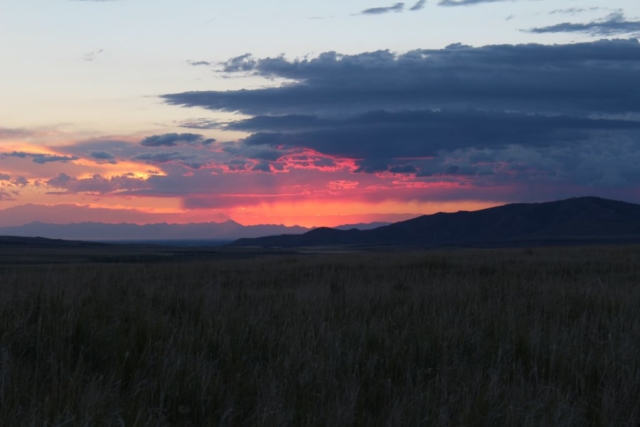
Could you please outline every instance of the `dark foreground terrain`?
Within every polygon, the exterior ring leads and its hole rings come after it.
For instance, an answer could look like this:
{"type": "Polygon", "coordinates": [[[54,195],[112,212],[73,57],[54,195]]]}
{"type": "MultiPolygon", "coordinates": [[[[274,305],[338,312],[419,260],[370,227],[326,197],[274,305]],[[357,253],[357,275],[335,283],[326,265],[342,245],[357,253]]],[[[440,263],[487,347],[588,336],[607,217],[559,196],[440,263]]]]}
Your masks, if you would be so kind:
{"type": "Polygon", "coordinates": [[[247,259],[204,259],[182,262],[50,264],[3,265],[0,271],[0,426],[561,426],[639,426],[640,419],[640,247],[585,247],[573,248],[444,251],[415,253],[272,256],[247,259]]]}
{"type": "Polygon", "coordinates": [[[192,261],[197,260],[214,260],[238,258],[247,258],[269,254],[280,254],[284,252],[266,249],[224,248],[217,246],[191,246],[189,241],[177,242],[134,243],[136,244],[73,241],[43,238],[0,236],[0,270],[20,266],[27,269],[31,266],[82,264],[160,263],[192,261]]]}

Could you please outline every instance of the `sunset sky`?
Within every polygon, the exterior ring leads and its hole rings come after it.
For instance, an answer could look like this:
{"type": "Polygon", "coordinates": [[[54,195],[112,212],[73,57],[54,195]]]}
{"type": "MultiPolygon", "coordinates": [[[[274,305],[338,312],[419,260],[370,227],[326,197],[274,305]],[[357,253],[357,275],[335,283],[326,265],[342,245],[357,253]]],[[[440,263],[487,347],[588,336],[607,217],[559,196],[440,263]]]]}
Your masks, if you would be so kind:
{"type": "Polygon", "coordinates": [[[1,0],[0,15],[0,227],[37,221],[63,223],[86,221],[149,223],[217,222],[232,219],[243,224],[330,226],[348,223],[399,220],[440,211],[474,210],[512,202],[536,202],[591,195],[640,203],[640,42],[640,2],[633,0],[436,0],[399,2],[379,0],[1,0]]]}

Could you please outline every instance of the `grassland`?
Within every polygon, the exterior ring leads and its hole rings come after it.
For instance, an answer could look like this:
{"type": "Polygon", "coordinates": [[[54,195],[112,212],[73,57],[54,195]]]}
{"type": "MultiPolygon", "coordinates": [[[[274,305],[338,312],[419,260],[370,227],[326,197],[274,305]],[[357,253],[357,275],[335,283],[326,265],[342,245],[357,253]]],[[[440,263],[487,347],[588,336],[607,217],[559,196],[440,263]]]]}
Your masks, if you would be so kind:
{"type": "Polygon", "coordinates": [[[640,247],[592,248],[436,251],[419,253],[306,255],[125,264],[101,263],[5,266],[0,271],[0,426],[567,426],[638,426],[640,422],[640,247]]]}

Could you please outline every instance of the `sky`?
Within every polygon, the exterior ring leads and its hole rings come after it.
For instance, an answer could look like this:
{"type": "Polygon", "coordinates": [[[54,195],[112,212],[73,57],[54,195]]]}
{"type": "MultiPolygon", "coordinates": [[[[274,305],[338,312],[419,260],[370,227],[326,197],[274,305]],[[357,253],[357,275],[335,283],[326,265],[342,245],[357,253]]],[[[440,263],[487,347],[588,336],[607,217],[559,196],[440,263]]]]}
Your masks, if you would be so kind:
{"type": "Polygon", "coordinates": [[[350,223],[399,220],[442,211],[474,210],[515,202],[540,202],[590,195],[640,203],[640,4],[635,0],[441,0],[399,2],[380,0],[234,0],[1,0],[0,11],[0,227],[35,222],[67,223],[87,221],[146,223],[220,222],[231,219],[246,225],[269,224],[332,226],[350,223]]]}

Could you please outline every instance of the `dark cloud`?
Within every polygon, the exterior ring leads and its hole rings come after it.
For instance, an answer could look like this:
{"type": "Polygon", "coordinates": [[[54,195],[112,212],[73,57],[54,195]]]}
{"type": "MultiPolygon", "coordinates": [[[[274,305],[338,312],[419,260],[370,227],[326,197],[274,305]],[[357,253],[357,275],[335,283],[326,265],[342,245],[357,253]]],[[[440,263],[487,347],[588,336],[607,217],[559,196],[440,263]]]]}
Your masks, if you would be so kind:
{"type": "Polygon", "coordinates": [[[286,152],[276,149],[274,149],[267,145],[250,145],[244,144],[230,143],[223,146],[222,151],[239,157],[249,158],[253,159],[275,161],[282,157],[286,152]]]}
{"type": "Polygon", "coordinates": [[[102,160],[111,160],[116,158],[111,154],[103,151],[102,151],[93,151],[89,154],[94,158],[102,160]]]}
{"type": "Polygon", "coordinates": [[[412,165],[399,165],[397,166],[393,166],[389,168],[389,172],[396,174],[412,174],[417,172],[417,169],[412,165]]]}
{"type": "Polygon", "coordinates": [[[469,111],[447,111],[414,110],[394,112],[380,111],[338,118],[321,118],[309,116],[256,117],[227,125],[234,130],[244,130],[255,132],[243,141],[244,145],[265,147],[306,147],[328,155],[360,159],[389,159],[401,157],[417,157],[432,156],[464,148],[502,147],[507,145],[546,146],[561,143],[573,143],[587,140],[593,132],[601,130],[640,130],[640,122],[620,120],[601,120],[563,116],[550,116],[516,113],[469,111]]]}
{"type": "Polygon", "coordinates": [[[36,153],[20,152],[15,151],[10,153],[5,153],[1,156],[6,157],[27,158],[31,158],[35,163],[42,164],[53,162],[61,162],[65,163],[71,161],[78,160],[78,157],[72,156],[53,155],[36,153]]]}
{"type": "Polygon", "coordinates": [[[545,33],[586,33],[595,36],[607,36],[625,34],[640,34],[640,21],[629,21],[620,13],[615,13],[602,20],[594,21],[586,23],[571,23],[567,22],[545,27],[533,28],[525,31],[532,33],[540,34],[545,33]]]}
{"type": "MultiPolygon", "coordinates": [[[[249,135],[232,144],[216,144],[216,154],[229,156],[216,163],[247,176],[256,171],[334,170],[346,179],[360,172],[359,181],[389,177],[397,187],[405,184],[417,192],[421,185],[446,182],[452,185],[487,188],[505,187],[532,188],[542,185],[629,188],[640,183],[640,114],[640,43],[636,40],[603,40],[595,42],[564,45],[505,45],[478,47],[454,45],[438,50],[417,50],[401,54],[382,51],[345,56],[330,51],[312,59],[256,58],[246,54],[223,63],[223,72],[289,81],[282,86],[232,91],[191,92],[163,96],[169,104],[238,112],[252,117],[232,122],[190,121],[195,124],[225,131],[244,132],[249,135]]],[[[265,180],[284,174],[263,174],[265,180]]]]}
{"type": "Polygon", "coordinates": [[[170,162],[184,160],[190,160],[195,157],[192,155],[173,151],[175,152],[166,152],[146,153],[135,156],[131,159],[136,160],[140,160],[155,164],[167,163],[170,162]]]}
{"type": "Polygon", "coordinates": [[[246,53],[246,54],[235,57],[228,60],[222,64],[224,72],[232,72],[253,71],[258,64],[258,62],[250,53],[246,53]]]}
{"type": "Polygon", "coordinates": [[[29,183],[27,179],[23,176],[18,176],[10,182],[13,184],[20,187],[24,187],[28,185],[29,183]]]}
{"type": "Polygon", "coordinates": [[[268,131],[291,130],[295,130],[316,129],[328,123],[327,120],[333,120],[335,123],[335,119],[320,119],[316,116],[306,115],[288,115],[284,116],[258,116],[247,119],[220,125],[223,129],[241,131],[268,131]]]}
{"type": "MultiPolygon", "coordinates": [[[[640,159],[635,153],[640,153],[640,121],[590,119],[582,117],[556,116],[498,112],[413,110],[400,112],[376,112],[337,118],[299,117],[257,117],[232,124],[234,129],[242,130],[244,121],[254,133],[233,148],[235,152],[247,158],[264,158],[256,154],[271,146],[276,153],[284,153],[290,149],[310,149],[329,156],[355,159],[355,173],[381,174],[385,172],[423,177],[486,177],[514,179],[514,170],[505,170],[502,165],[509,164],[511,168],[527,164],[527,171],[520,171],[528,179],[575,179],[581,182],[601,183],[605,175],[609,177],[606,182],[633,185],[640,183],[640,172],[634,175],[631,159],[640,159]],[[626,138],[626,145],[612,150],[614,138],[626,138]],[[623,161],[627,165],[625,174],[620,171],[623,161]],[[572,163],[578,159],[582,162],[578,166],[572,163]]],[[[277,161],[276,154],[267,160],[277,161]]]]}
{"type": "Polygon", "coordinates": [[[255,172],[265,172],[269,173],[271,172],[271,168],[269,163],[264,161],[256,164],[255,164],[251,170],[255,172]]]}
{"type": "Polygon", "coordinates": [[[142,145],[148,147],[171,147],[179,145],[198,144],[207,145],[215,142],[215,139],[206,139],[203,135],[188,133],[179,134],[175,133],[171,133],[167,134],[150,136],[144,139],[139,143],[142,145]]]}
{"type": "Polygon", "coordinates": [[[191,119],[185,120],[178,122],[178,126],[182,128],[195,129],[205,130],[212,129],[217,129],[221,127],[221,122],[213,120],[204,118],[195,118],[191,119]]]}
{"type": "Polygon", "coordinates": [[[390,170],[389,160],[383,160],[383,161],[373,158],[375,159],[366,159],[358,162],[359,166],[354,172],[357,173],[365,173],[374,174],[386,172],[390,170]]]}
{"type": "Polygon", "coordinates": [[[442,6],[469,6],[481,4],[490,3],[509,1],[518,1],[516,0],[440,0],[439,5],[442,6]]]}
{"type": "MultiPolygon", "coordinates": [[[[606,9],[608,8],[597,7],[583,8],[571,7],[573,8],[560,9],[556,9],[548,13],[551,15],[560,15],[558,14],[575,15],[583,12],[592,11],[596,11],[606,9]]],[[[622,10],[618,10],[619,13],[622,10]]]]}
{"type": "Polygon", "coordinates": [[[583,12],[586,10],[584,8],[580,8],[572,7],[573,8],[560,9],[556,9],[548,13],[551,15],[564,14],[568,14],[572,15],[583,12]]]}
{"type": "Polygon", "coordinates": [[[389,13],[393,12],[398,13],[404,11],[405,4],[400,2],[388,7],[378,7],[366,9],[360,12],[361,15],[377,15],[389,13]]]}
{"type": "Polygon", "coordinates": [[[85,178],[81,179],[70,176],[64,173],[61,173],[45,183],[50,187],[64,189],[72,193],[93,193],[106,194],[118,192],[140,190],[150,188],[145,180],[128,175],[116,176],[110,178],[106,178],[100,175],[96,174],[89,178],[85,178]]]}
{"type": "Polygon", "coordinates": [[[442,163],[434,165],[426,165],[421,168],[421,170],[416,173],[416,177],[420,178],[423,177],[436,177],[440,178],[445,177],[461,177],[484,176],[490,176],[495,175],[495,172],[491,166],[479,167],[472,164],[451,164],[442,163]]]}
{"type": "Polygon", "coordinates": [[[535,183],[547,185],[551,188],[564,185],[579,185],[594,190],[598,188],[637,188],[640,183],[640,171],[637,167],[640,157],[638,146],[638,135],[613,134],[605,132],[581,144],[568,144],[545,147],[534,147],[512,146],[498,149],[468,150],[461,150],[451,153],[450,156],[425,160],[419,163],[419,176],[437,180],[447,176],[474,176],[488,184],[503,186],[516,186],[535,183]]]}
{"type": "Polygon", "coordinates": [[[118,159],[123,160],[128,160],[137,155],[146,153],[151,149],[132,142],[110,139],[92,139],[90,140],[78,141],[68,145],[60,146],[56,147],[56,150],[60,155],[71,156],[83,159],[93,159],[96,163],[107,164],[116,164],[118,159]]]}
{"type": "Polygon", "coordinates": [[[91,157],[99,161],[112,164],[117,164],[116,159],[114,155],[105,151],[91,151],[90,153],[91,157]]]}
{"type": "Polygon", "coordinates": [[[195,66],[208,66],[212,65],[210,62],[206,61],[193,61],[189,60],[187,61],[190,65],[195,66]]]}
{"type": "Polygon", "coordinates": [[[267,78],[281,78],[295,81],[287,85],[249,90],[188,92],[161,96],[168,104],[240,112],[250,115],[299,114],[310,113],[319,114],[387,109],[467,107],[532,112],[591,114],[596,112],[615,113],[640,111],[640,43],[636,40],[604,40],[596,42],[561,45],[499,45],[476,48],[457,44],[438,50],[416,50],[401,54],[381,51],[350,55],[341,55],[334,52],[324,53],[313,59],[289,60],[283,57],[259,59],[246,55],[232,59],[223,65],[227,73],[248,72],[267,78]]]}
{"type": "Polygon", "coordinates": [[[408,10],[412,11],[416,11],[421,10],[426,6],[427,0],[419,0],[408,10]]]}
{"type": "MultiPolygon", "coordinates": [[[[196,144],[185,144],[174,147],[170,150],[164,150],[157,147],[149,147],[129,142],[105,139],[84,141],[62,147],[56,149],[66,155],[71,155],[94,160],[98,163],[109,163],[114,164],[118,161],[140,161],[152,164],[163,164],[163,171],[170,167],[176,166],[175,173],[184,173],[184,168],[193,169],[198,169],[208,165],[223,164],[236,156],[223,150],[228,144],[216,143],[211,139],[202,139],[196,144]]],[[[261,150],[253,148],[244,150],[248,152],[257,152],[261,150]]],[[[274,150],[269,147],[263,147],[263,150],[274,150]]]]}
{"type": "Polygon", "coordinates": [[[239,160],[232,160],[227,163],[228,170],[232,172],[244,171],[249,170],[253,163],[249,162],[246,160],[241,160],[237,159],[239,160]]]}
{"type": "MultiPolygon", "coordinates": [[[[405,3],[399,2],[387,7],[378,7],[366,9],[360,12],[359,15],[378,15],[390,13],[399,13],[404,12],[405,8],[405,3]]],[[[425,6],[428,0],[418,0],[413,6],[408,9],[410,11],[417,11],[422,10],[425,6]]]]}

